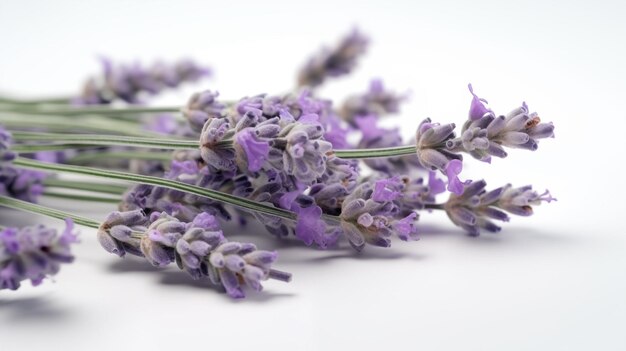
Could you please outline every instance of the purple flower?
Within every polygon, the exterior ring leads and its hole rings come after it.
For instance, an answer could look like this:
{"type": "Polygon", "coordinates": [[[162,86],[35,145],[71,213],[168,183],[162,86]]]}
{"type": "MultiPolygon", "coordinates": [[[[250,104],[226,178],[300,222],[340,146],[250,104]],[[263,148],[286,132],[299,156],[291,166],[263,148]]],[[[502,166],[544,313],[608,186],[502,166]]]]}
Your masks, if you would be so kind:
{"type": "Polygon", "coordinates": [[[494,113],[489,113],[475,120],[470,120],[464,124],[461,137],[448,140],[445,145],[449,152],[466,152],[475,158],[487,162],[491,162],[491,156],[502,158],[508,156],[505,147],[525,149],[533,151],[538,148],[538,139],[554,137],[554,125],[550,123],[542,123],[537,113],[529,113],[528,106],[524,103],[519,107],[515,109],[505,116],[495,117],[494,113]]]}
{"type": "Polygon", "coordinates": [[[201,132],[207,120],[213,118],[217,119],[222,118],[226,106],[216,100],[220,93],[207,90],[205,91],[196,93],[192,95],[187,104],[182,110],[183,115],[187,120],[191,129],[197,132],[201,132]]]}
{"type": "Polygon", "coordinates": [[[356,65],[357,58],[365,52],[369,40],[355,29],[351,34],[344,38],[332,49],[325,48],[320,52],[309,60],[306,66],[300,72],[298,78],[298,86],[319,86],[328,77],[336,77],[348,74],[356,65]]]}
{"type": "Polygon", "coordinates": [[[433,171],[429,171],[428,184],[429,189],[431,194],[436,195],[444,192],[445,190],[445,182],[442,180],[436,177],[437,172],[433,171]]]}
{"type": "Polygon", "coordinates": [[[11,151],[12,137],[10,133],[0,126],[0,194],[26,201],[32,202],[36,202],[43,191],[43,181],[47,175],[43,172],[18,168],[14,167],[11,161],[15,158],[17,154],[11,151]]]}
{"type": "Polygon", "coordinates": [[[431,170],[438,169],[448,177],[448,190],[460,194],[462,191],[462,184],[458,178],[458,174],[462,171],[462,156],[446,149],[446,146],[449,141],[454,140],[454,131],[455,127],[454,123],[442,125],[431,123],[430,119],[426,119],[420,125],[416,137],[417,154],[420,164],[431,170]]]}
{"type": "Polygon", "coordinates": [[[393,201],[402,195],[401,191],[403,188],[403,184],[400,177],[396,176],[391,178],[378,180],[374,183],[374,190],[372,195],[372,199],[378,202],[393,201]]]}
{"type": "Polygon", "coordinates": [[[155,94],[166,88],[174,88],[186,82],[192,82],[209,75],[211,70],[199,66],[187,59],[173,64],[156,63],[151,68],[146,68],[137,63],[129,65],[115,65],[108,59],[102,57],[101,61],[103,72],[102,76],[89,78],[84,85],[81,95],[73,101],[78,105],[107,104],[119,99],[129,103],[140,103],[143,94],[155,94]]]}
{"type": "Polygon", "coordinates": [[[5,289],[15,290],[19,288],[21,281],[29,279],[34,286],[38,285],[48,276],[56,275],[59,271],[61,263],[70,263],[75,259],[71,253],[70,245],[78,241],[73,229],[73,223],[70,219],[66,219],[66,229],[59,235],[55,229],[47,228],[41,225],[21,228],[6,228],[0,231],[0,290],[5,289]]]}
{"type": "Polygon", "coordinates": [[[392,224],[393,229],[395,230],[398,237],[403,241],[416,240],[418,239],[417,234],[417,230],[415,224],[416,219],[418,218],[418,214],[412,211],[410,214],[403,218],[399,220],[394,221],[392,224]]]}
{"type": "Polygon", "coordinates": [[[380,202],[373,199],[374,187],[372,182],[364,182],[355,188],[353,192],[344,199],[341,212],[339,225],[344,235],[348,240],[352,247],[358,251],[362,250],[366,243],[376,246],[385,247],[389,247],[391,243],[390,236],[394,233],[404,240],[408,238],[413,231],[412,229],[407,229],[410,225],[408,222],[416,220],[416,216],[406,217],[404,222],[398,223],[395,217],[398,211],[397,205],[388,201],[380,202]],[[399,225],[397,229],[395,227],[399,225]]]}
{"type": "Polygon", "coordinates": [[[382,80],[377,79],[371,81],[368,92],[364,94],[351,96],[344,102],[339,112],[343,118],[351,123],[357,118],[361,116],[374,116],[377,118],[384,115],[398,113],[400,110],[400,104],[407,99],[407,95],[393,92],[385,90],[382,80]]]}
{"type": "Polygon", "coordinates": [[[464,184],[468,184],[470,182],[462,182],[458,177],[462,170],[463,165],[460,160],[456,159],[449,161],[445,168],[445,172],[448,179],[448,185],[447,189],[453,193],[457,194],[461,194],[463,192],[463,188],[464,184]]]}
{"type": "Polygon", "coordinates": [[[487,114],[493,115],[492,110],[488,109],[485,105],[487,102],[487,100],[478,97],[474,92],[471,84],[468,84],[468,88],[473,97],[470,105],[469,114],[469,120],[476,120],[481,118],[487,114]]]}
{"type": "Polygon", "coordinates": [[[547,191],[542,194],[533,191],[530,185],[519,188],[512,188],[510,184],[490,191],[485,190],[486,182],[482,180],[465,185],[462,195],[452,194],[449,199],[443,206],[448,216],[454,224],[464,229],[472,236],[478,236],[481,229],[490,232],[498,232],[502,229],[492,221],[494,220],[509,222],[509,217],[504,211],[515,215],[528,216],[533,213],[532,206],[539,205],[542,201],[549,202],[554,200],[547,191]]]}
{"type": "Polygon", "coordinates": [[[269,141],[265,140],[260,140],[257,138],[253,128],[245,128],[237,133],[235,137],[236,144],[234,145],[241,147],[246,159],[240,160],[248,165],[247,166],[248,171],[253,172],[257,172],[262,169],[263,164],[267,161],[270,149],[269,141]]]}
{"type": "MultiPolygon", "coordinates": [[[[138,240],[140,251],[130,253],[145,257],[153,266],[164,267],[174,262],[194,279],[208,278],[212,283],[223,287],[228,295],[234,298],[245,298],[243,287],[247,286],[259,292],[262,288],[261,282],[271,278],[289,282],[291,275],[270,268],[277,258],[276,252],[258,250],[254,244],[227,241],[219,227],[215,218],[205,213],[198,214],[191,222],[183,222],[165,213],[153,212],[148,219],[139,210],[130,212],[114,212],[105,220],[98,234],[104,237],[113,238],[114,244],[126,243],[130,240],[138,240]]],[[[115,252],[105,247],[110,252],[115,252]]]]}

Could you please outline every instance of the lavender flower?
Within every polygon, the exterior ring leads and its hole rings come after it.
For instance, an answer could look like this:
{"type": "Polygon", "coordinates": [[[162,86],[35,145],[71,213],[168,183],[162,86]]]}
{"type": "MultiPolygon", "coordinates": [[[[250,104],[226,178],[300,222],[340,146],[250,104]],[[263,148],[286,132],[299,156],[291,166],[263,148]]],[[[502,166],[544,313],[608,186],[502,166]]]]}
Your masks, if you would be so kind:
{"type": "Polygon", "coordinates": [[[270,268],[277,258],[277,253],[257,249],[255,245],[247,243],[230,242],[225,239],[216,218],[206,213],[200,213],[191,222],[183,222],[165,213],[153,212],[148,218],[139,211],[130,212],[113,212],[104,222],[99,232],[99,236],[105,238],[103,246],[108,252],[119,253],[111,249],[111,242],[115,246],[133,240],[133,250],[128,253],[144,257],[152,264],[158,267],[162,267],[174,262],[194,279],[208,277],[213,284],[223,286],[228,295],[234,298],[245,298],[243,287],[247,286],[257,291],[263,290],[260,282],[271,278],[289,282],[291,275],[270,268]],[[137,240],[139,244],[139,252],[134,251],[137,240]]]}
{"type": "Polygon", "coordinates": [[[195,132],[201,132],[208,119],[213,118],[221,118],[226,107],[225,105],[216,100],[220,93],[207,90],[205,91],[196,93],[192,95],[187,104],[182,110],[184,116],[189,123],[189,125],[195,132]]]}
{"type": "Polygon", "coordinates": [[[412,213],[404,218],[396,219],[398,209],[393,202],[400,194],[396,190],[396,179],[379,180],[380,183],[365,182],[359,185],[343,202],[340,218],[340,226],[352,247],[358,251],[362,250],[366,243],[376,246],[390,247],[390,237],[394,232],[401,240],[417,240],[417,233],[413,222],[417,219],[417,213],[412,213]],[[391,190],[383,190],[388,186],[392,186],[391,190]],[[380,185],[376,188],[376,184],[383,184],[382,189],[380,185]]]}
{"type": "Polygon", "coordinates": [[[42,172],[32,170],[28,170],[14,167],[11,162],[17,155],[15,152],[11,151],[12,137],[10,133],[0,126],[0,194],[12,197],[18,199],[35,203],[43,191],[43,180],[47,175],[42,172]]]}
{"type": "Polygon", "coordinates": [[[300,72],[298,78],[298,86],[319,86],[328,77],[336,77],[347,74],[355,67],[357,58],[365,52],[369,40],[355,29],[351,34],[341,40],[335,48],[331,49],[324,48],[320,53],[310,59],[306,66],[300,72]]]}
{"type": "MultiPolygon", "coordinates": [[[[471,110],[470,118],[463,126],[461,136],[447,141],[446,146],[450,152],[466,152],[475,158],[485,162],[491,162],[491,156],[503,158],[507,156],[504,147],[519,148],[533,151],[538,148],[538,139],[554,137],[554,125],[550,123],[541,123],[539,116],[535,112],[529,113],[528,106],[524,103],[505,116],[503,115],[496,117],[492,111],[481,105],[483,100],[473,97],[471,110]]],[[[472,92],[470,84],[470,92],[472,92]]]]}
{"type": "Polygon", "coordinates": [[[474,121],[479,119],[483,117],[487,114],[493,114],[492,110],[488,109],[485,105],[487,103],[487,100],[480,98],[474,93],[472,85],[468,83],[468,88],[473,97],[471,102],[468,116],[470,120],[474,121]]]}
{"type": "Polygon", "coordinates": [[[340,110],[341,116],[347,121],[352,123],[356,117],[363,116],[382,116],[388,114],[394,114],[399,112],[401,103],[407,99],[407,94],[400,94],[386,90],[383,85],[382,80],[377,79],[371,81],[368,92],[364,94],[351,96],[344,102],[340,110]]]}
{"type": "Polygon", "coordinates": [[[4,289],[17,290],[20,286],[20,282],[29,279],[34,287],[38,285],[47,277],[59,273],[61,263],[71,263],[74,259],[71,250],[70,245],[77,242],[77,236],[73,231],[73,223],[70,219],[66,219],[66,229],[59,235],[55,229],[46,228],[42,225],[19,228],[6,228],[0,231],[0,290],[4,289]]]}
{"type": "Polygon", "coordinates": [[[428,117],[420,125],[416,134],[416,143],[418,159],[421,165],[428,169],[435,170],[439,170],[448,177],[448,190],[456,194],[462,193],[464,183],[459,180],[458,176],[462,169],[462,156],[446,149],[447,142],[454,139],[454,135],[455,123],[440,125],[437,123],[432,123],[428,117]]]}
{"type": "Polygon", "coordinates": [[[102,58],[101,62],[103,67],[103,76],[89,78],[83,87],[82,95],[73,101],[79,105],[107,104],[119,99],[129,103],[140,103],[142,94],[155,94],[166,88],[174,88],[185,82],[196,81],[210,74],[210,70],[205,67],[201,67],[189,60],[183,60],[171,65],[158,62],[147,69],[138,64],[114,66],[110,60],[102,58]]]}
{"type": "Polygon", "coordinates": [[[481,229],[491,232],[498,232],[502,229],[491,220],[509,222],[509,217],[505,212],[516,215],[525,216],[530,216],[533,212],[532,206],[536,206],[544,202],[556,201],[547,190],[541,194],[533,191],[531,185],[518,188],[514,188],[509,184],[491,191],[485,191],[486,183],[483,179],[465,186],[462,195],[452,194],[443,207],[448,216],[454,224],[464,229],[472,236],[478,236],[481,229]]]}

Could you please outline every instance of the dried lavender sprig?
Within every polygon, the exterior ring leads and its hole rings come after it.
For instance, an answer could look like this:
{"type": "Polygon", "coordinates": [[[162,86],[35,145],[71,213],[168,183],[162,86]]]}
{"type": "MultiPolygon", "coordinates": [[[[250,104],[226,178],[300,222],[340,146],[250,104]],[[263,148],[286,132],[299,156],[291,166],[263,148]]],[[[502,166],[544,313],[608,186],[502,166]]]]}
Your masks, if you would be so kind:
{"type": "Polygon", "coordinates": [[[464,186],[463,194],[452,194],[446,203],[434,205],[427,205],[425,208],[445,210],[451,221],[456,225],[464,229],[472,236],[479,236],[481,229],[490,232],[498,232],[502,229],[491,221],[495,220],[509,222],[509,217],[506,213],[522,216],[529,216],[533,214],[533,207],[545,202],[557,201],[550,194],[548,190],[541,194],[533,190],[531,185],[518,188],[514,188],[509,184],[490,191],[485,190],[487,184],[483,179],[464,186]]]}
{"type": "Polygon", "coordinates": [[[123,256],[127,253],[146,258],[153,266],[164,267],[174,262],[195,280],[207,277],[213,284],[223,286],[230,297],[237,298],[245,297],[242,287],[247,286],[257,291],[263,290],[260,281],[272,278],[284,281],[290,281],[292,275],[270,268],[277,258],[277,252],[258,250],[255,245],[247,243],[230,242],[225,239],[216,218],[206,213],[200,213],[187,223],[167,214],[155,212],[148,217],[140,210],[123,212],[113,211],[103,222],[98,232],[98,239],[104,249],[119,256],[123,256]]]}
{"type": "Polygon", "coordinates": [[[298,86],[317,86],[323,83],[327,77],[336,77],[348,74],[356,65],[357,60],[366,50],[369,39],[355,29],[349,35],[344,38],[332,49],[325,48],[320,52],[311,58],[306,65],[300,72],[298,78],[298,86]]]}
{"type": "Polygon", "coordinates": [[[147,69],[136,63],[132,65],[115,65],[108,59],[102,58],[103,73],[101,77],[92,77],[84,84],[82,94],[74,102],[82,105],[107,104],[119,99],[129,103],[136,103],[141,101],[141,94],[155,94],[166,88],[174,88],[185,82],[196,81],[203,77],[208,76],[211,72],[208,68],[202,67],[189,60],[182,60],[173,64],[157,63],[147,69]]]}
{"type": "Polygon", "coordinates": [[[21,281],[30,280],[33,286],[39,285],[46,277],[55,275],[59,272],[61,264],[70,263],[74,260],[71,250],[70,245],[78,241],[77,236],[73,231],[73,223],[70,219],[66,219],[66,229],[59,235],[55,229],[46,228],[42,225],[19,228],[5,228],[0,231],[0,289],[18,290],[21,281]]]}

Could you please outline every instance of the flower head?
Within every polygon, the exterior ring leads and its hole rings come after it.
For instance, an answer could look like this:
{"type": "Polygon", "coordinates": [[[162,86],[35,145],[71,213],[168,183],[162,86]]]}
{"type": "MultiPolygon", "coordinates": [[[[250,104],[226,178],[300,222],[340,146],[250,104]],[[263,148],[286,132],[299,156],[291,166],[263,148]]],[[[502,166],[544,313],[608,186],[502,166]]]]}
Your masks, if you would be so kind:
{"type": "Polygon", "coordinates": [[[79,105],[107,104],[119,99],[128,103],[136,103],[141,102],[142,95],[150,95],[155,94],[166,88],[174,88],[185,82],[192,82],[211,74],[209,69],[198,65],[189,60],[184,60],[171,64],[159,62],[148,68],[143,67],[138,63],[130,64],[114,65],[112,61],[106,58],[101,58],[103,72],[101,76],[89,78],[84,85],[81,95],[73,101],[79,105]]]}
{"type": "Polygon", "coordinates": [[[369,39],[355,29],[354,31],[340,41],[334,48],[330,49],[325,48],[315,56],[310,59],[305,67],[300,72],[298,79],[298,86],[319,86],[328,77],[335,77],[348,74],[356,65],[357,58],[365,52],[369,39]]]}
{"type": "Polygon", "coordinates": [[[21,228],[6,228],[0,231],[0,289],[17,290],[20,286],[20,282],[29,279],[34,286],[38,285],[48,276],[56,275],[59,271],[61,263],[71,263],[74,259],[70,246],[78,241],[73,229],[73,223],[70,219],[66,219],[66,229],[60,234],[54,229],[47,228],[41,225],[21,228]]]}
{"type": "Polygon", "coordinates": [[[382,80],[376,79],[371,81],[369,89],[366,93],[349,97],[343,104],[340,110],[341,116],[347,121],[353,123],[356,117],[365,116],[382,116],[400,112],[400,104],[407,99],[407,94],[399,94],[385,89],[382,80]]]}
{"type": "Polygon", "coordinates": [[[493,220],[508,222],[510,217],[504,212],[527,217],[533,213],[531,206],[539,205],[542,201],[549,202],[554,200],[547,191],[542,194],[533,191],[531,185],[519,188],[514,188],[509,184],[491,191],[485,191],[486,183],[483,179],[464,186],[463,194],[458,195],[453,193],[443,207],[453,223],[464,229],[471,235],[475,236],[479,235],[481,229],[490,232],[498,232],[502,229],[493,222],[493,220]]]}
{"type": "MultiPolygon", "coordinates": [[[[261,282],[271,278],[289,282],[291,275],[270,268],[277,258],[276,252],[257,250],[256,246],[248,243],[230,242],[225,239],[215,218],[207,213],[200,213],[191,222],[184,222],[166,213],[153,212],[148,218],[139,211],[113,212],[102,225],[99,235],[110,237],[119,242],[125,243],[131,238],[139,242],[139,252],[128,251],[132,254],[145,257],[153,266],[164,267],[174,262],[194,279],[208,278],[212,283],[223,287],[228,295],[234,298],[246,297],[242,287],[247,286],[259,292],[262,288],[261,282]]],[[[111,252],[116,252],[104,247],[111,252]]]]}

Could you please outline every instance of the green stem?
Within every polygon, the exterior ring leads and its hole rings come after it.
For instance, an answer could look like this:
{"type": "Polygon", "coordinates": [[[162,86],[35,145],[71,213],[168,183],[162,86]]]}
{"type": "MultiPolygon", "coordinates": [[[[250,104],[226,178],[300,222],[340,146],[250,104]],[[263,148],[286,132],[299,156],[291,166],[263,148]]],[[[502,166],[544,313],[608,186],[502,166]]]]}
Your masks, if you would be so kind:
{"type": "Polygon", "coordinates": [[[70,194],[59,192],[49,191],[45,191],[41,194],[44,196],[65,199],[94,202],[107,203],[118,203],[122,200],[118,197],[118,198],[103,197],[88,195],[84,195],[70,194]]]}
{"type": "Polygon", "coordinates": [[[44,170],[56,172],[63,172],[93,176],[105,178],[122,180],[138,184],[147,184],[181,191],[208,198],[216,201],[233,205],[240,208],[270,215],[289,220],[297,220],[297,215],[293,212],[267,205],[251,200],[214,190],[200,187],[177,181],[165,179],[157,177],[140,175],[130,173],[77,166],[54,164],[37,161],[18,157],[13,161],[13,165],[25,168],[44,170]]]}
{"type": "Polygon", "coordinates": [[[25,211],[37,214],[40,214],[63,220],[69,217],[77,224],[93,228],[99,228],[100,224],[98,221],[59,210],[54,209],[44,206],[4,196],[0,196],[0,205],[11,208],[25,211]]]}
{"type": "Polygon", "coordinates": [[[93,160],[106,159],[123,159],[127,160],[129,159],[144,160],[169,162],[173,159],[169,153],[157,152],[126,151],[116,151],[112,152],[104,151],[105,152],[91,153],[83,153],[69,159],[64,163],[75,164],[86,164],[93,160]]]}
{"type": "Polygon", "coordinates": [[[99,145],[114,146],[112,145],[165,149],[198,149],[198,141],[190,140],[162,139],[146,137],[137,137],[106,135],[74,134],[40,133],[36,132],[12,132],[13,139],[16,141],[53,141],[55,145],[63,144],[78,145],[99,145]]]}
{"type": "Polygon", "coordinates": [[[109,115],[122,115],[148,113],[171,113],[180,112],[181,107],[155,107],[133,106],[129,106],[121,108],[106,106],[88,106],[66,107],[44,107],[36,108],[26,105],[22,105],[14,109],[23,112],[30,112],[43,115],[61,115],[70,116],[96,114],[109,115]]]}
{"type": "MultiPolygon", "coordinates": [[[[146,137],[130,137],[107,135],[63,134],[46,133],[24,132],[13,132],[13,138],[17,141],[56,141],[55,145],[61,145],[65,143],[69,146],[78,144],[85,145],[113,145],[142,147],[164,149],[197,149],[199,142],[192,140],[161,139],[146,137]]],[[[366,149],[354,149],[334,150],[333,152],[337,157],[347,159],[357,159],[391,157],[414,155],[417,151],[416,146],[412,145],[395,147],[366,149]]],[[[218,146],[223,148],[232,147],[232,140],[224,140],[218,146]]]]}
{"type": "Polygon", "coordinates": [[[425,204],[424,207],[426,209],[439,210],[443,210],[445,205],[446,204],[425,204]]]}
{"type": "Polygon", "coordinates": [[[70,97],[49,98],[41,99],[18,99],[5,96],[0,96],[0,103],[18,105],[25,105],[50,104],[66,104],[70,103],[71,99],[70,97]]]}
{"type": "Polygon", "coordinates": [[[120,185],[114,184],[98,183],[79,181],[72,181],[53,178],[46,178],[42,184],[47,188],[52,187],[54,188],[69,189],[87,191],[103,193],[108,194],[120,195],[124,193],[127,189],[127,187],[120,185]]]}
{"type": "Polygon", "coordinates": [[[45,128],[51,131],[58,132],[79,131],[88,132],[109,133],[143,137],[148,136],[161,137],[160,134],[144,130],[141,127],[138,123],[130,122],[119,120],[88,118],[82,118],[78,124],[75,118],[70,118],[51,116],[47,117],[28,115],[14,115],[0,114],[0,124],[10,128],[45,128]]]}
{"type": "Polygon", "coordinates": [[[333,151],[336,156],[340,158],[347,159],[361,159],[374,158],[389,157],[400,156],[415,155],[417,151],[416,145],[409,145],[407,146],[403,146],[384,148],[360,149],[353,149],[335,150],[333,151]]]}

